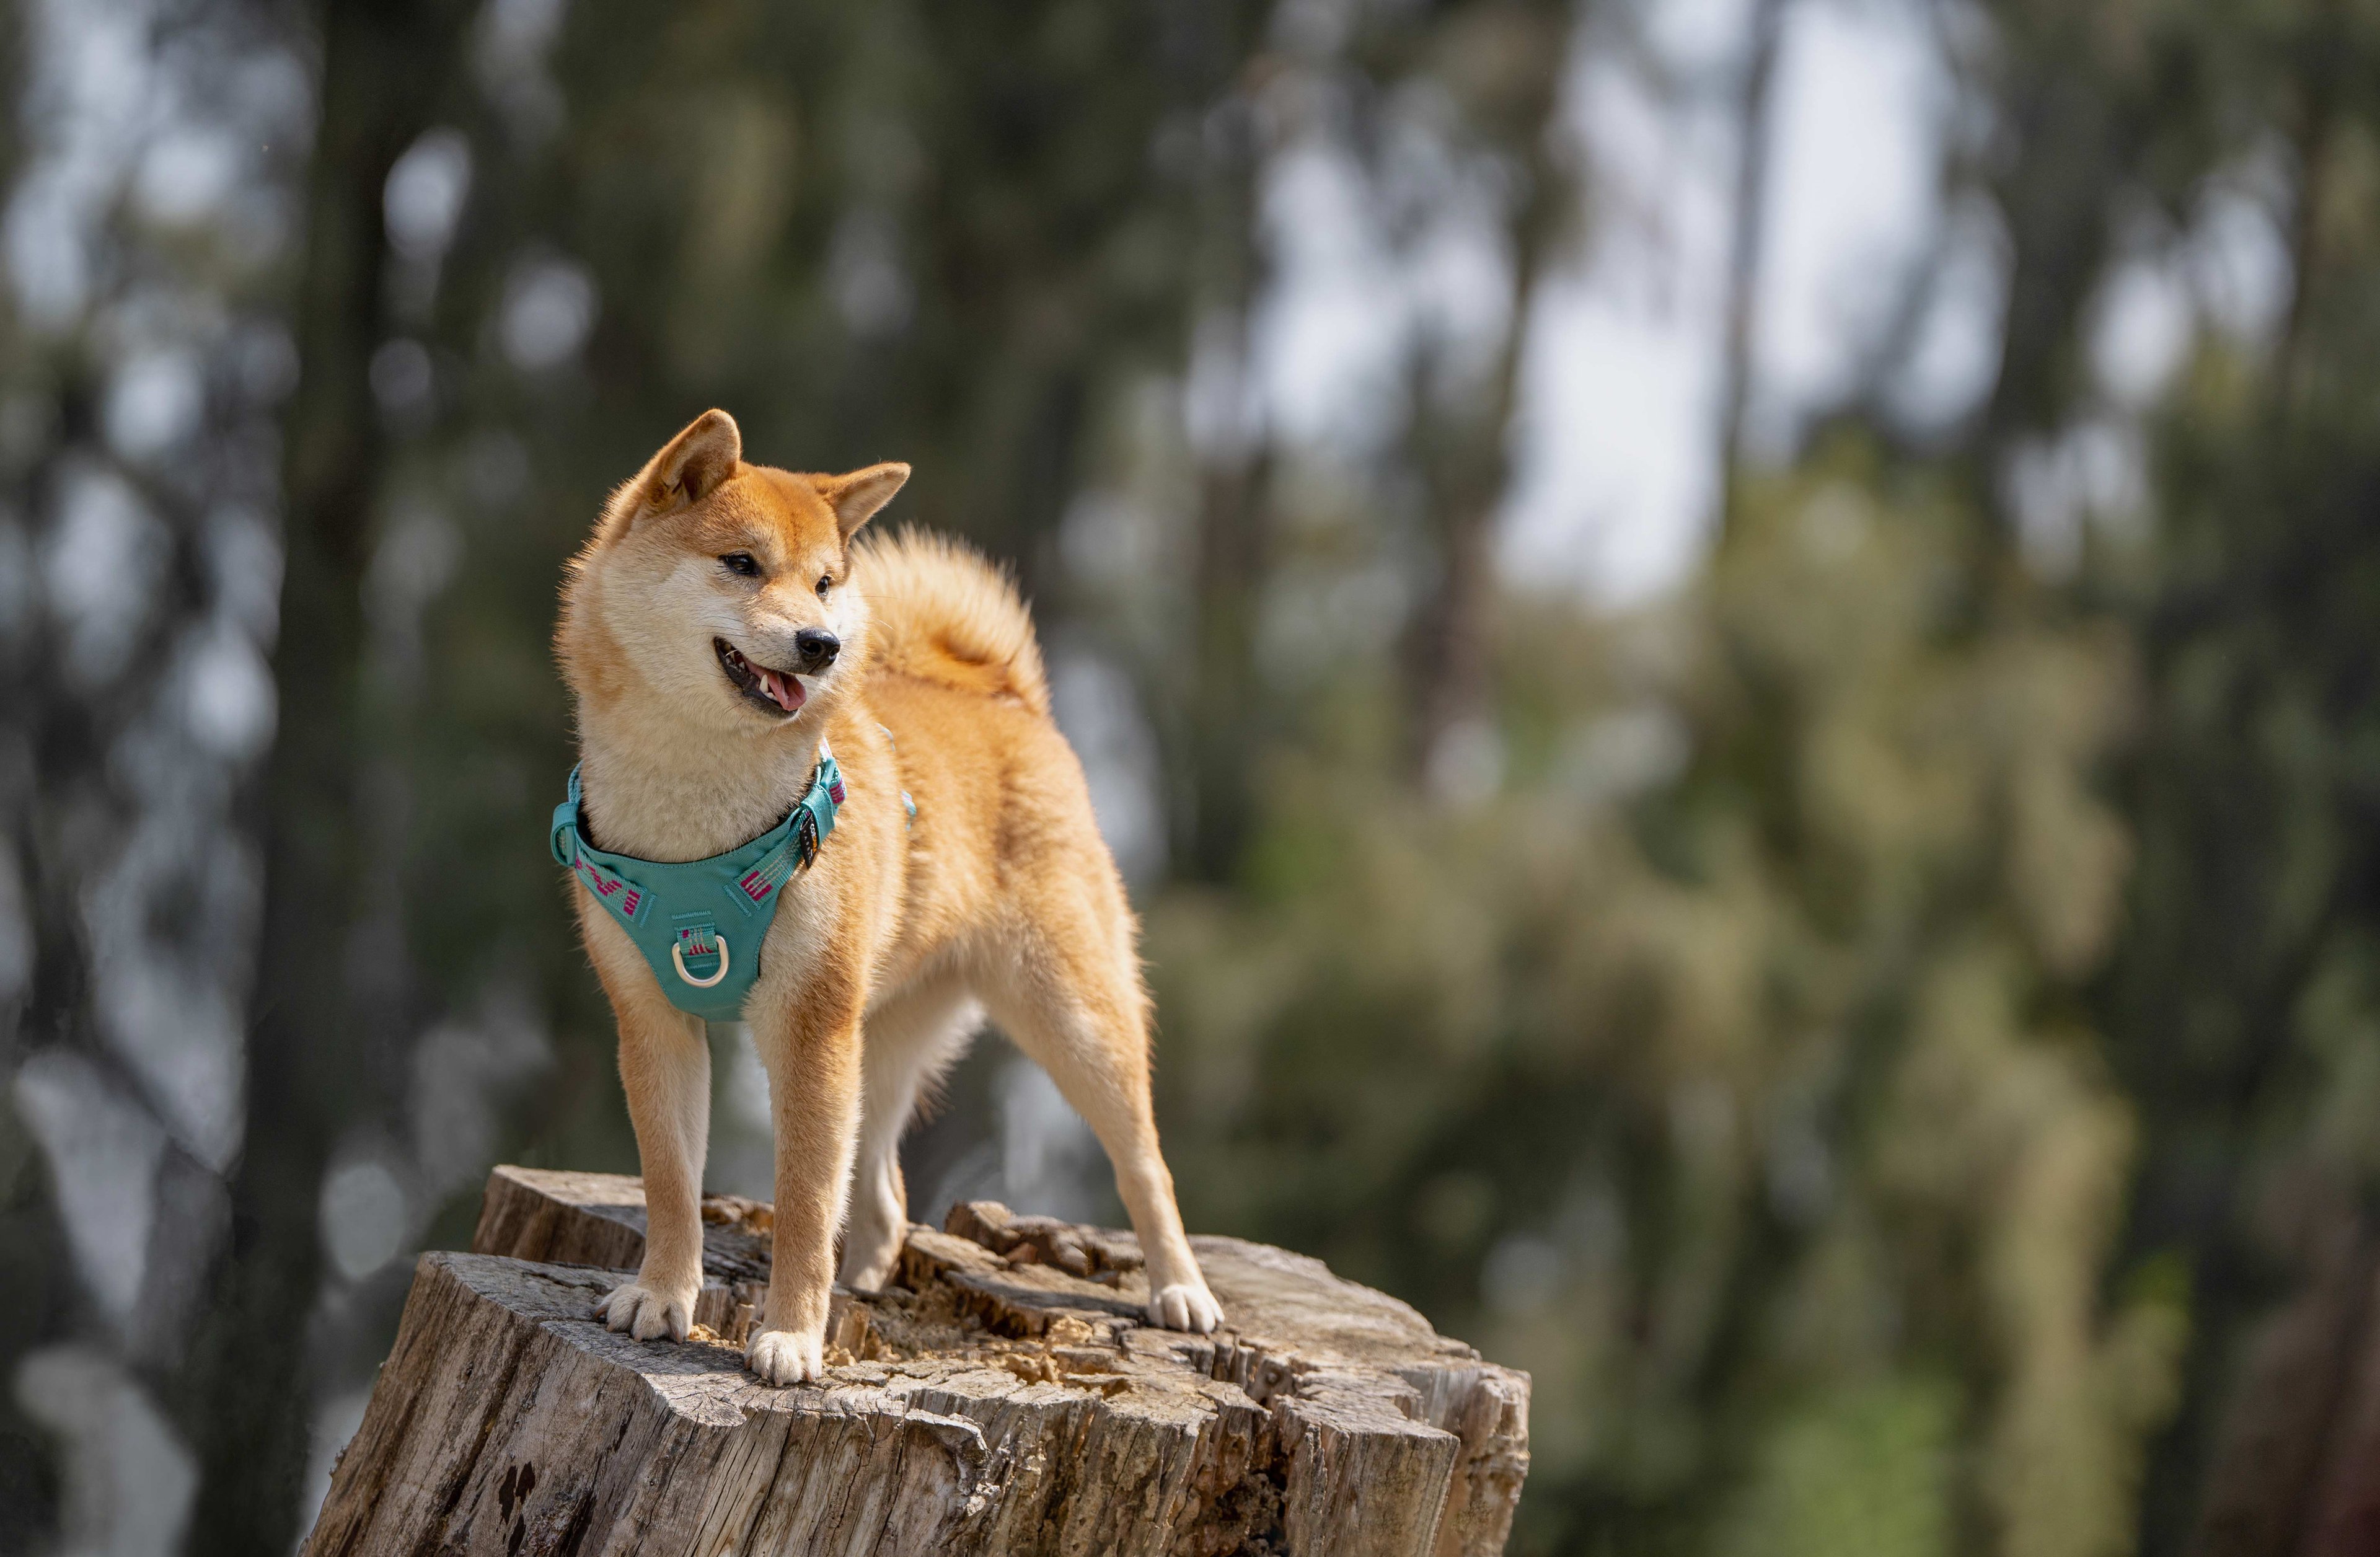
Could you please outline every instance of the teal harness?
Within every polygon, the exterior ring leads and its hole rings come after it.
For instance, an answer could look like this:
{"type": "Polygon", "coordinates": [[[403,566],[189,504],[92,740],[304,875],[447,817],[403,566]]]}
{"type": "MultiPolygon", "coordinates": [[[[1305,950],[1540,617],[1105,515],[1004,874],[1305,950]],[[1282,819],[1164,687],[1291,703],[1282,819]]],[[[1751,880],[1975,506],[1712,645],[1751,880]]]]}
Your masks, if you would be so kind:
{"type": "Polygon", "coordinates": [[[760,946],[776,913],[781,890],[798,869],[808,867],[832,829],[845,790],[835,759],[823,746],[810,785],[782,823],[726,854],[689,862],[654,862],[599,850],[588,841],[580,823],[581,786],[577,767],[570,775],[566,798],[553,812],[549,845],[556,861],[570,870],[629,935],[650,966],[662,991],[677,1009],[713,1021],[735,1021],[759,973],[760,946]]]}

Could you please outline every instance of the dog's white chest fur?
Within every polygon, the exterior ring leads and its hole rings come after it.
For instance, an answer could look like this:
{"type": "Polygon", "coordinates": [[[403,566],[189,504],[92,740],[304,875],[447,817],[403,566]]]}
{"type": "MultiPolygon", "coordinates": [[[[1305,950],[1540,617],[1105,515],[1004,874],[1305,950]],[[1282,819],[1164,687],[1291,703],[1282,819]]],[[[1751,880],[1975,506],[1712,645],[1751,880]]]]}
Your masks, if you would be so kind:
{"type": "Polygon", "coordinates": [[[601,847],[660,862],[700,859],[732,849],[775,826],[804,792],[816,767],[818,741],[784,738],[723,739],[714,734],[683,727],[638,728],[639,721],[589,713],[583,732],[581,777],[587,809],[601,847]]]}

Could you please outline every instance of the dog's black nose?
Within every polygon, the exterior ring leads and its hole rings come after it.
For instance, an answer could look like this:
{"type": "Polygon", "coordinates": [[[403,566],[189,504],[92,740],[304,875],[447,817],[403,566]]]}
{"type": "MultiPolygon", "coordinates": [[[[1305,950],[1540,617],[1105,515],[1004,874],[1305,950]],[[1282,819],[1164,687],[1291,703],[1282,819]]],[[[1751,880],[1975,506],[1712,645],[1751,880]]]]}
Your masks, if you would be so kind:
{"type": "Polygon", "coordinates": [[[795,633],[795,644],[806,669],[822,670],[833,662],[840,649],[840,640],[834,633],[820,628],[806,628],[795,633]]]}

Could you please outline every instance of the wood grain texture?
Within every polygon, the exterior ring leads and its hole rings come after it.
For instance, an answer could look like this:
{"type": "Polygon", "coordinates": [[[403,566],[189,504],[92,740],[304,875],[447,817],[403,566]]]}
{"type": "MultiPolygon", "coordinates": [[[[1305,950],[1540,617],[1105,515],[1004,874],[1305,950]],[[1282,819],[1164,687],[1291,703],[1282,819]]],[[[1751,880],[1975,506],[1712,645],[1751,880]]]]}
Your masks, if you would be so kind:
{"type": "Polygon", "coordinates": [[[1146,1293],[1131,1235],[1013,1215],[988,1202],[953,1210],[949,1233],[912,1226],[894,1283],[880,1295],[836,1294],[824,1382],[775,1390],[747,1374],[735,1344],[765,1290],[767,1206],[721,1198],[706,1202],[706,1281],[696,1335],[685,1343],[635,1343],[589,1318],[593,1304],[641,1254],[643,1202],[635,1178],[501,1168],[492,1175],[472,1253],[423,1256],[389,1362],[306,1547],[308,1557],[391,1553],[787,1553],[1317,1554],[1441,1557],[1501,1551],[1526,1469],[1527,1376],[1487,1363],[1398,1301],[1333,1276],[1318,1260],[1230,1238],[1193,1240],[1228,1327],[1203,1338],[1149,1328],[1139,1318],[1146,1293]]]}

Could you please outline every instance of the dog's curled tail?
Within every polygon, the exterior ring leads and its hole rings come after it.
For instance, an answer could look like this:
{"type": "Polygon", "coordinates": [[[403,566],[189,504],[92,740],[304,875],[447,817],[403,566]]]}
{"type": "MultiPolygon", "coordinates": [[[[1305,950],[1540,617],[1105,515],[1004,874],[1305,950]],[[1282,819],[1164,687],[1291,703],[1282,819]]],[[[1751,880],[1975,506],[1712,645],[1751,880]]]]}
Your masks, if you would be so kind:
{"type": "Polygon", "coordinates": [[[854,549],[854,572],[870,607],[873,662],[880,668],[965,690],[1014,698],[1039,714],[1050,712],[1047,679],[1029,614],[1013,583],[1001,569],[965,543],[930,532],[906,529],[892,534],[864,536],[854,549]]]}

